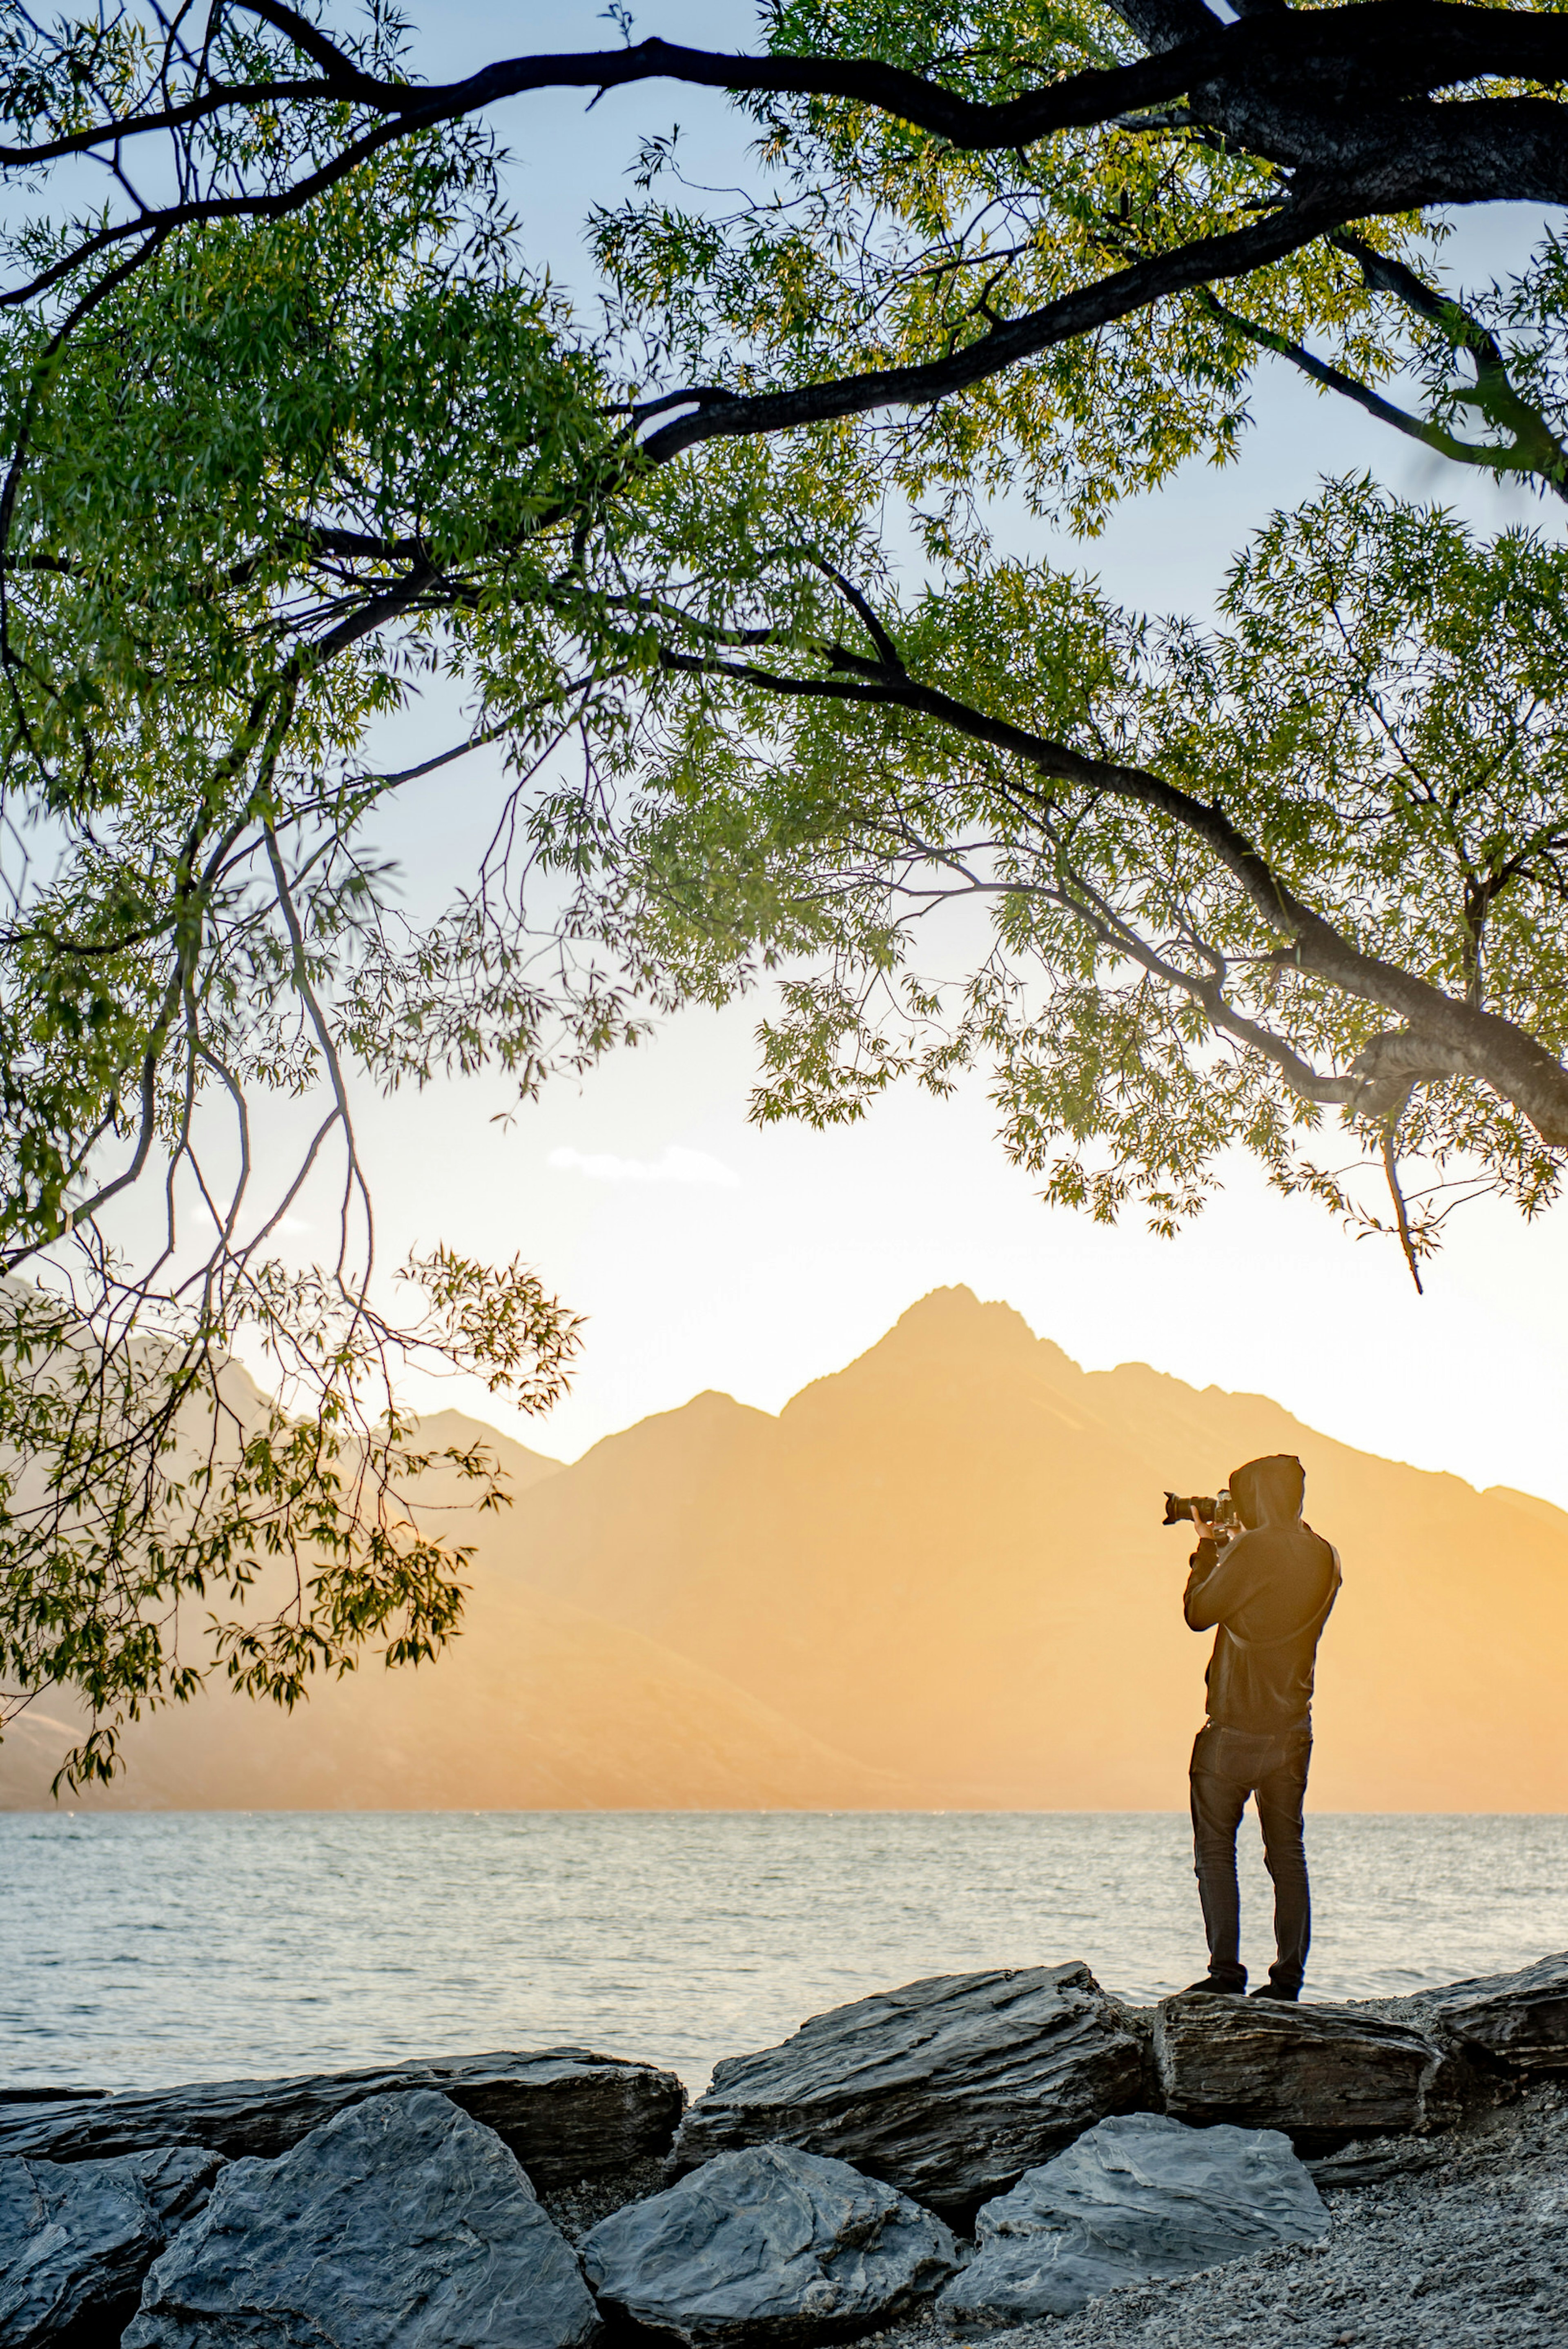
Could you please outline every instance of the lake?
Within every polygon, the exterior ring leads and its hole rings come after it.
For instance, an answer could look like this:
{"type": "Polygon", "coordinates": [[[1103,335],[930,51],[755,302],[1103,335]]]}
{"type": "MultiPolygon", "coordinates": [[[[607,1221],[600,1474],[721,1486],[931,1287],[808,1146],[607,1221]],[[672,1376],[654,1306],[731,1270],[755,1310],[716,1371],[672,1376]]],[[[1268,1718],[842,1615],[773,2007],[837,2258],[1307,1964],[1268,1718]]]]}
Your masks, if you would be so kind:
{"type": "MultiPolygon", "coordinates": [[[[697,2092],[718,2057],[773,2043],[823,2008],[931,1973],[1084,1960],[1109,1990],[1150,2002],[1201,1973],[1203,1954],[1187,1821],[1177,1814],[16,1814],[0,1816],[5,1964],[0,1984],[0,2086],[53,2083],[115,2087],[345,2067],[390,2058],[569,2044],[671,2065],[697,2092]]],[[[1309,1816],[1316,1923],[1308,1998],[1385,1995],[1521,1965],[1568,1946],[1568,1817],[1309,1816]]],[[[1243,1831],[1245,1954],[1256,1977],[1267,1964],[1270,1892],[1250,1815],[1243,1831]]]]}

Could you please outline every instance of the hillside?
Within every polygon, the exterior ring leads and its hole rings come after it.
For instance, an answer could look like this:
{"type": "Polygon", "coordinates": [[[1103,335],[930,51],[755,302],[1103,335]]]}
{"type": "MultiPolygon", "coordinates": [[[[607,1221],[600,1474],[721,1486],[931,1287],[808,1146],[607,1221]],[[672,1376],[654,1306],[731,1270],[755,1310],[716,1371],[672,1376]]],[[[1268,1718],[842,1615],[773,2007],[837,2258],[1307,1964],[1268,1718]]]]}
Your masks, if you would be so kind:
{"type": "MultiPolygon", "coordinates": [[[[1180,1807],[1207,1645],[1185,1630],[1179,1602],[1188,1542],[1160,1526],[1162,1487],[1210,1488],[1251,1454],[1294,1450],[1308,1467],[1308,1517],[1341,1548],[1346,1586],[1322,1647],[1314,1795],[1324,1809],[1568,1809],[1568,1732],[1560,1693],[1568,1650],[1568,1516],[1540,1500],[1382,1460],[1315,1434],[1266,1398],[1196,1390],[1138,1364],[1087,1374],[1012,1311],[957,1288],[927,1297],[860,1360],[803,1391],[776,1419],[711,1392],[605,1441],[570,1468],[523,1452],[514,1507],[463,1529],[477,1549],[467,1635],[418,1679],[369,1672],[318,1695],[294,1720],[251,1716],[223,1698],[134,1732],[132,1776],[108,1797],[118,1806],[1180,1807]]],[[[36,1804],[60,1741],[36,1723],[0,1748],[0,1805],[36,1804]]],[[[427,1436],[450,1443],[473,1427],[444,1413],[427,1436]]]]}
{"type": "MultiPolygon", "coordinates": [[[[389,1672],[378,1664],[318,1688],[295,1713],[234,1698],[221,1687],[132,1726],[126,1739],[130,1770],[110,1786],[64,1796],[69,1809],[153,1810],[870,1808],[898,1801],[902,1790],[891,1777],[836,1753],[700,1664],[533,1589],[491,1586],[475,1589],[466,1633],[434,1666],[389,1672]]],[[[69,1711],[46,1699],[9,1729],[0,1751],[0,1809],[41,1808],[72,1731],[69,1711]]]]}

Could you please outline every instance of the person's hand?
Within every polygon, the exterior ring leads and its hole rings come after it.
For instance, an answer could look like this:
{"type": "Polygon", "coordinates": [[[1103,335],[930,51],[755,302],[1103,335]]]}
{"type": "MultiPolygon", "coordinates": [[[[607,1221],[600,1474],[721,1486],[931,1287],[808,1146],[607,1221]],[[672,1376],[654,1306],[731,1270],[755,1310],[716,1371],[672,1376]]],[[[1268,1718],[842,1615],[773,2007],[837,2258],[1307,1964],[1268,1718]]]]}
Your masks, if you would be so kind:
{"type": "Polygon", "coordinates": [[[1213,1524],[1199,1517],[1195,1506],[1191,1513],[1194,1525],[1199,1540],[1215,1538],[1215,1528],[1213,1524]]]}

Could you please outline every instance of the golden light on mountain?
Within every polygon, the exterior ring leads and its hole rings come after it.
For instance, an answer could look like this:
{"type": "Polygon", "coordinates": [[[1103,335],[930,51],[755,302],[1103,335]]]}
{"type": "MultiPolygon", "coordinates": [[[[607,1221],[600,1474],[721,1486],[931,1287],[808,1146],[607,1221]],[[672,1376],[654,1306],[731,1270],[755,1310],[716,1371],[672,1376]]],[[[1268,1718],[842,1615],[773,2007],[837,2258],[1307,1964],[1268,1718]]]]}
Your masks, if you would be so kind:
{"type": "MultiPolygon", "coordinates": [[[[1382,1460],[1314,1433],[1266,1398],[1194,1389],[1138,1364],[1086,1374],[1010,1309],[954,1288],[928,1296],[864,1357],[806,1388],[775,1418],[711,1392],[606,1441],[566,1469],[497,1437],[517,1495],[514,1508],[463,1526],[477,1549],[466,1634],[437,1665],[412,1674],[369,1670],[321,1690],[293,1718],[217,1696],[138,1725],[126,1739],[130,1775],[77,1807],[716,1807],[1181,1809],[1207,1649],[1179,1615],[1187,1540],[1159,1525],[1164,1486],[1208,1490],[1248,1455],[1295,1451],[1308,1469],[1307,1517],[1341,1549],[1346,1585],[1321,1650],[1312,1800],[1318,1809],[1483,1811],[1568,1809],[1568,1516],[1543,1501],[1382,1460]]],[[[0,1746],[0,1806],[37,1805],[67,1738],[67,1715],[44,1699],[0,1746]]]]}

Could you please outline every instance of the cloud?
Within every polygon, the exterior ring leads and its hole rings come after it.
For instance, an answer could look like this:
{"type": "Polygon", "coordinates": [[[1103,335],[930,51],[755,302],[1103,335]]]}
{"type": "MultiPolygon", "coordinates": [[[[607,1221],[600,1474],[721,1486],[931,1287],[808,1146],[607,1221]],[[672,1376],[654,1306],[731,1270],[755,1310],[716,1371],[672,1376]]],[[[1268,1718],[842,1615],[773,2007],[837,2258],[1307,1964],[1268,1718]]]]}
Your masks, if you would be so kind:
{"type": "Polygon", "coordinates": [[[731,1168],[708,1154],[675,1145],[667,1145],[656,1161],[623,1157],[608,1153],[584,1153],[566,1145],[551,1150],[546,1164],[557,1171],[579,1173],[591,1181],[609,1183],[668,1183],[730,1188],[739,1187],[740,1178],[731,1168]]]}

